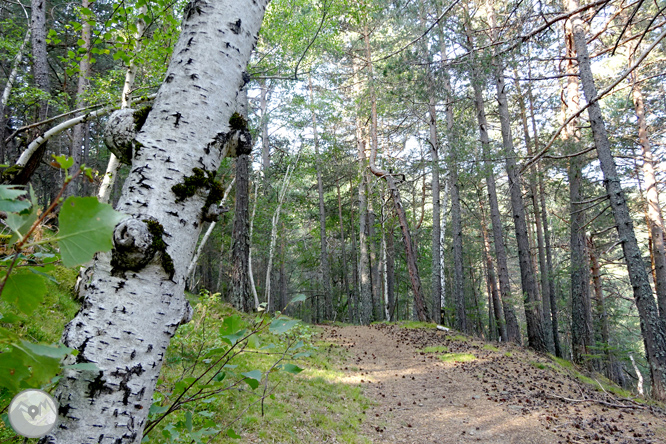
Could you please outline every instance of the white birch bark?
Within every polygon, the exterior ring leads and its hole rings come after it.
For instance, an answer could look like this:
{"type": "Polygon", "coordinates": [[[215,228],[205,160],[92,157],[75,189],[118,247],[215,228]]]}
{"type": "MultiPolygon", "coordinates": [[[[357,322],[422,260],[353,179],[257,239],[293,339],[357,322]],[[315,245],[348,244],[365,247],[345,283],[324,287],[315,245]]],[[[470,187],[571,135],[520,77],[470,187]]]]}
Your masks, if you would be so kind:
{"type": "Polygon", "coordinates": [[[16,55],[12,64],[12,68],[3,92],[3,94],[0,103],[0,115],[4,115],[4,110],[8,102],[11,92],[14,83],[18,74],[18,70],[22,60],[25,49],[30,40],[30,28],[26,32],[24,39],[16,55]]]}
{"type": "Polygon", "coordinates": [[[137,443],[141,441],[153,393],[166,349],[178,326],[191,318],[191,310],[184,296],[185,273],[195,248],[203,218],[203,207],[209,190],[203,187],[192,196],[175,196],[172,186],[182,183],[195,167],[210,173],[216,171],[224,154],[221,148],[232,132],[229,123],[243,79],[243,72],[255,43],[268,0],[220,0],[213,2],[194,0],[185,7],[181,36],[177,43],[163,84],[142,131],[137,135],[130,173],[117,208],[131,216],[119,224],[114,235],[115,248],[112,258],[104,254],[96,261],[93,279],[86,286],[86,296],[81,310],[65,329],[62,342],[78,351],[77,362],[94,362],[100,371],[66,370],[55,393],[60,406],[59,426],[42,442],[63,443],[137,443]],[[154,244],[159,237],[164,241],[164,245],[154,244]],[[134,255],[140,260],[130,261],[134,255]]]}
{"type": "Polygon", "coordinates": [[[255,310],[259,310],[260,304],[253,275],[252,260],[252,247],[253,229],[254,221],[256,213],[258,198],[258,188],[259,182],[258,179],[255,183],[254,193],[255,199],[251,215],[249,233],[250,245],[248,257],[248,272],[250,283],[250,285],[254,299],[255,306],[255,310]]]}
{"type": "MultiPolygon", "coordinates": [[[[98,198],[100,202],[108,203],[117,175],[117,171],[120,166],[120,160],[112,152],[98,192],[98,198]]],[[[135,79],[138,67],[134,58],[129,63],[126,71],[121,98],[121,109],[129,108],[131,101],[131,94],[135,79]]],[[[145,30],[145,20],[139,19],[136,24],[136,31],[134,36],[136,40],[136,51],[141,50],[141,39],[145,30]]],[[[145,14],[147,10],[146,6],[139,7],[139,15],[145,14]]]]}
{"type": "Polygon", "coordinates": [[[271,234],[268,257],[268,261],[266,273],[265,296],[265,300],[267,305],[267,309],[271,310],[271,284],[272,262],[276,244],[278,224],[282,206],[284,201],[287,189],[289,185],[291,174],[298,163],[300,156],[300,150],[293,165],[289,165],[285,173],[278,197],[278,204],[272,218],[272,227],[271,234]]]}
{"type": "MultiPolygon", "coordinates": [[[[197,249],[195,254],[192,259],[186,273],[186,279],[190,280],[192,277],[195,268],[199,258],[206,244],[216,225],[217,221],[212,221],[209,226],[197,249]]],[[[225,204],[229,194],[235,182],[235,177],[230,183],[225,190],[224,195],[221,201],[218,206],[221,211],[225,204]]]]}

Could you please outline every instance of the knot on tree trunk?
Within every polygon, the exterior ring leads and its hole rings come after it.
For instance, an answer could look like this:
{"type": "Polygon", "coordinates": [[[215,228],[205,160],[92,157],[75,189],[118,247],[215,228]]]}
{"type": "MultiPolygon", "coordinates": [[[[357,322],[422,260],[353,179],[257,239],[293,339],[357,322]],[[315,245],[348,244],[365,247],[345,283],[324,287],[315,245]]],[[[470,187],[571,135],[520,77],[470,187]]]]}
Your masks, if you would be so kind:
{"type": "Polygon", "coordinates": [[[138,219],[128,218],[119,223],[115,228],[113,237],[114,247],[112,254],[111,264],[114,269],[121,271],[128,270],[137,271],[145,267],[153,258],[157,250],[154,242],[153,235],[147,223],[138,219]]]}
{"type": "Polygon", "coordinates": [[[145,107],[137,110],[128,108],[115,111],[110,117],[104,131],[104,141],[109,150],[116,155],[121,162],[127,164],[131,164],[131,160],[136,146],[135,137],[145,122],[151,109],[150,107],[145,107]]]}

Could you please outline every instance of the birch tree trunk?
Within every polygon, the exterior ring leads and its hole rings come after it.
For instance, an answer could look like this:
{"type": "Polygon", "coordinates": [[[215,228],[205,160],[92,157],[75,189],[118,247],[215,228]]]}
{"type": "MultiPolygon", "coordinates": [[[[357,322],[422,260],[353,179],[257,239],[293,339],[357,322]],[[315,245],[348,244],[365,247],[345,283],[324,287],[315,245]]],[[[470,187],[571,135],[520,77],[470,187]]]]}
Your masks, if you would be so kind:
{"type": "Polygon", "coordinates": [[[175,47],[165,80],[144,126],[135,139],[131,170],[118,205],[119,210],[130,215],[115,228],[113,254],[101,255],[94,265],[94,275],[85,288],[85,301],[79,313],[64,329],[63,343],[78,351],[77,362],[94,362],[100,371],[66,370],[55,393],[59,403],[59,426],[41,442],[69,444],[76,443],[126,444],[141,442],[154,390],[167,347],[178,326],[191,318],[191,309],[184,295],[185,273],[194,251],[206,210],[205,203],[212,187],[210,180],[200,188],[183,192],[184,178],[195,176],[209,178],[219,168],[225,142],[233,133],[230,122],[239,90],[243,85],[243,74],[259,31],[267,0],[242,1],[222,0],[214,2],[191,2],[185,9],[181,35],[175,47]],[[226,63],[210,63],[213,56],[226,63]]]}
{"type": "Polygon", "coordinates": [[[300,150],[293,165],[288,166],[280,189],[278,195],[278,203],[272,218],[272,226],[271,233],[268,256],[268,262],[266,272],[265,295],[265,303],[266,301],[268,311],[273,311],[276,309],[275,302],[272,297],[271,290],[271,279],[273,259],[277,240],[278,226],[281,210],[286,194],[287,189],[289,185],[291,175],[297,165],[300,158],[300,150]]]}
{"type": "MultiPolygon", "coordinates": [[[[652,396],[658,400],[666,400],[666,324],[659,315],[643,258],[635,234],[633,224],[612,154],[601,109],[597,100],[597,91],[591,68],[584,27],[580,14],[576,14],[572,18],[574,43],[579,65],[579,74],[585,96],[589,103],[588,114],[597,152],[604,178],[604,184],[608,193],[619,236],[622,241],[622,246],[639,315],[647,358],[652,378],[652,396]]],[[[573,11],[578,8],[578,0],[568,0],[568,11],[573,11]]]]}
{"type": "MultiPolygon", "coordinates": [[[[26,47],[30,41],[30,34],[31,36],[30,28],[28,28],[23,41],[12,63],[12,67],[3,91],[2,97],[0,99],[0,128],[5,128],[6,122],[5,110],[15,81],[18,75],[19,68],[23,59],[23,55],[26,47]]],[[[6,156],[6,148],[4,139],[4,135],[0,139],[0,164],[4,164],[6,156]]]]}
{"type": "MultiPolygon", "coordinates": [[[[75,108],[82,108],[86,106],[85,93],[89,84],[89,79],[91,72],[90,54],[91,46],[91,26],[88,18],[84,17],[82,22],[81,35],[80,39],[84,42],[81,48],[85,50],[81,55],[81,59],[79,63],[79,70],[77,83],[76,100],[75,108]]],[[[82,151],[84,143],[85,128],[86,124],[80,124],[73,127],[72,138],[72,143],[70,147],[70,156],[74,162],[68,173],[72,175],[79,170],[82,162],[82,151]]],[[[73,183],[65,189],[65,196],[77,195],[77,183],[73,183]]],[[[90,7],[90,0],[82,0],[81,7],[87,9],[90,7]]]]}

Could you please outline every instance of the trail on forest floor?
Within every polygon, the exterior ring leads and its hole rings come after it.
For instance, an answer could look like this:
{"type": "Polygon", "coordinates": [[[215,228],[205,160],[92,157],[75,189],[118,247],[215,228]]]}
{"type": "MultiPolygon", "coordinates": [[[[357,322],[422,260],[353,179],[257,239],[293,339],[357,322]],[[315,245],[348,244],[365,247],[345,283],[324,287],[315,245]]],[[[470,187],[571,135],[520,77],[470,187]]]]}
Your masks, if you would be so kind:
{"type": "Polygon", "coordinates": [[[324,327],[322,339],[344,348],[348,351],[343,361],[338,363],[344,373],[343,382],[362,385],[368,398],[376,404],[366,411],[365,434],[372,442],[393,443],[517,443],[666,443],[666,416],[663,410],[620,398],[576,379],[571,371],[556,364],[549,358],[510,344],[491,346],[481,341],[434,329],[407,329],[385,323],[371,326],[324,327]],[[445,347],[446,351],[431,353],[423,352],[424,347],[445,347]],[[443,357],[456,359],[446,363],[443,357]],[[466,363],[454,360],[474,359],[466,363]]]}

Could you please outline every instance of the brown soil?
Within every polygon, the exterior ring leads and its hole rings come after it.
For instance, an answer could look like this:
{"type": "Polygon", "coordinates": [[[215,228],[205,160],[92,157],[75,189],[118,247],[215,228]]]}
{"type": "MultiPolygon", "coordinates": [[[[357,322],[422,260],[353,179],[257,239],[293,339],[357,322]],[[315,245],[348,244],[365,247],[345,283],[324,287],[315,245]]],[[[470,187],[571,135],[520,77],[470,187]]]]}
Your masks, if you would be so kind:
{"type": "Polygon", "coordinates": [[[366,411],[365,434],[371,442],[402,443],[469,443],[666,443],[666,416],[663,410],[616,397],[600,389],[577,380],[570,372],[554,363],[548,358],[512,345],[496,345],[500,351],[484,348],[484,342],[470,339],[464,340],[453,332],[445,332],[432,329],[407,329],[385,324],[372,326],[324,327],[323,339],[348,349],[349,353],[340,366],[345,374],[345,382],[364,385],[366,396],[376,404],[366,411]],[[471,353],[477,358],[470,362],[443,362],[439,357],[446,353],[423,353],[421,348],[439,345],[447,346],[450,353],[471,353]]]}

